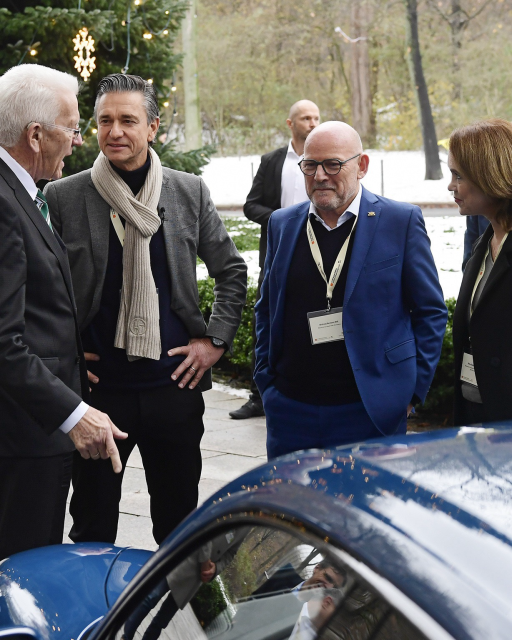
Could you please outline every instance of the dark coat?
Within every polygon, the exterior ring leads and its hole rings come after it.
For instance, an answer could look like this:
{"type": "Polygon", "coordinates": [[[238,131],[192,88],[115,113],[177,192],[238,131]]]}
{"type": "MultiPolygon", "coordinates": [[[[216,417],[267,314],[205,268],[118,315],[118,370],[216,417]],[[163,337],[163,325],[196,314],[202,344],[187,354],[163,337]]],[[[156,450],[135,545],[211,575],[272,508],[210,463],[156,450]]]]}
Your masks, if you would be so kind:
{"type": "Polygon", "coordinates": [[[472,257],[467,263],[453,319],[453,338],[455,361],[455,425],[462,424],[463,420],[461,384],[460,375],[464,350],[468,347],[470,338],[473,351],[475,371],[483,403],[484,419],[490,421],[512,419],[512,233],[506,240],[483,290],[478,304],[470,320],[468,320],[468,311],[473,288],[490,239],[494,231],[490,225],[474,248],[472,257]]]}
{"type": "Polygon", "coordinates": [[[52,232],[29,194],[9,167],[0,159],[0,414],[1,418],[0,439],[0,457],[41,457],[57,455],[75,450],[72,440],[58,428],[80,404],[82,394],[87,394],[88,386],[80,341],[66,249],[58,236],[52,232]]]}
{"type": "Polygon", "coordinates": [[[467,216],[466,223],[466,230],[464,236],[464,251],[462,269],[463,272],[467,263],[471,255],[473,246],[478,239],[486,231],[489,222],[484,216],[467,216]]]}
{"type": "Polygon", "coordinates": [[[260,165],[257,172],[243,209],[245,215],[248,219],[261,225],[261,234],[259,252],[260,280],[262,280],[267,247],[267,228],[270,215],[276,210],[281,208],[281,180],[283,167],[287,152],[288,146],[285,146],[262,156],[260,165]]]}

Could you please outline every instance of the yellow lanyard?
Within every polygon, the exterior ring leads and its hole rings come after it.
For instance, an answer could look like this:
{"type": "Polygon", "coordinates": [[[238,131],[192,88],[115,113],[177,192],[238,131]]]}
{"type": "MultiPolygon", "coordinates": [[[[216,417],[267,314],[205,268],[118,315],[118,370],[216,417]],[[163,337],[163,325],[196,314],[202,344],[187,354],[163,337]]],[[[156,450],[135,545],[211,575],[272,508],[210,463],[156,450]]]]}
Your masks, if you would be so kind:
{"type": "Polygon", "coordinates": [[[324,270],[322,256],[311,223],[308,215],[307,228],[308,237],[312,254],[317,267],[322,277],[327,285],[327,293],[326,293],[328,309],[329,310],[334,288],[338,280],[344,264],[351,236],[357,223],[357,216],[355,216],[355,220],[351,230],[340,251],[334,264],[329,280],[327,278],[324,270]]]}
{"type": "Polygon", "coordinates": [[[112,209],[111,208],[110,216],[112,223],[117,235],[122,247],[124,245],[125,233],[125,229],[120,218],[119,214],[112,209]]]}

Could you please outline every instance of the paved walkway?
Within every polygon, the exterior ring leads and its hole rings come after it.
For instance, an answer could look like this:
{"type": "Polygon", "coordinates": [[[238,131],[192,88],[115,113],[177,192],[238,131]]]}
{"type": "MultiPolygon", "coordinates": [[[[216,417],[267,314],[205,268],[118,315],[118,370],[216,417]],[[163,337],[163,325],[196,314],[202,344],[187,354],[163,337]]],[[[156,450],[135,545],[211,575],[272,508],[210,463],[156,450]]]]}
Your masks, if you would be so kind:
{"type": "MultiPolygon", "coordinates": [[[[212,390],[203,394],[206,406],[205,419],[205,431],[201,446],[203,462],[202,476],[199,488],[199,502],[201,503],[229,481],[265,462],[266,458],[265,441],[266,437],[265,418],[257,418],[239,421],[230,419],[228,412],[240,407],[247,400],[212,390]]],[[[123,493],[117,544],[121,546],[131,546],[149,549],[156,549],[151,530],[151,520],[149,514],[149,497],[140,455],[136,448],[128,461],[123,482],[123,493]]],[[[71,518],[67,515],[64,542],[70,542],[67,534],[71,525],[71,518]]]]}

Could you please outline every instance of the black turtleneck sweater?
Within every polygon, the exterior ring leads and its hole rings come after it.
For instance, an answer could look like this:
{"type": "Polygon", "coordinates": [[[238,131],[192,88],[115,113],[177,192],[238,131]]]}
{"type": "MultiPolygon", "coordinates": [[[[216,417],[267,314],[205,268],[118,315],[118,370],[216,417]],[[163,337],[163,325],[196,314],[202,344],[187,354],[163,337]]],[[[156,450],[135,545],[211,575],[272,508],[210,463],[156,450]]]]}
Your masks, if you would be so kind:
{"type": "MultiPolygon", "coordinates": [[[[132,362],[128,361],[125,349],[114,348],[114,342],[120,303],[123,273],[123,250],[112,223],[109,227],[109,249],[107,266],[99,311],[82,335],[84,350],[100,355],[100,361],[87,363],[89,369],[100,379],[95,389],[109,391],[135,391],[178,383],[171,380],[172,371],[183,361],[184,356],[168,357],[167,352],[170,348],[187,345],[190,337],[183,323],[171,308],[171,286],[166,253],[166,242],[161,225],[150,241],[151,269],[159,295],[160,329],[162,348],[161,356],[159,361],[143,358],[132,362]]],[[[150,156],[141,168],[131,171],[124,171],[112,165],[112,167],[129,187],[135,196],[143,186],[150,167],[150,156]]]]}

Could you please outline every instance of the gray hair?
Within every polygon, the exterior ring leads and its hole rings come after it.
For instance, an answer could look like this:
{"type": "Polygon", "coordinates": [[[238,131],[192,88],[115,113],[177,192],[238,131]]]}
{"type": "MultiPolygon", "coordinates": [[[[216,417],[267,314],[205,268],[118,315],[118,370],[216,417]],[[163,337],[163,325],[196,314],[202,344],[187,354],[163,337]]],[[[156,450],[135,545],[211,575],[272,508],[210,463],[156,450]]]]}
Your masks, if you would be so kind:
{"type": "Polygon", "coordinates": [[[117,73],[106,76],[101,80],[98,86],[94,110],[94,117],[97,122],[97,111],[100,98],[107,93],[120,92],[138,92],[142,93],[144,99],[143,103],[147,116],[147,124],[150,124],[159,117],[159,109],[157,96],[153,85],[139,76],[117,73]]]}
{"type": "Polygon", "coordinates": [[[343,593],[340,589],[336,588],[318,588],[313,590],[312,591],[311,600],[322,600],[328,597],[332,597],[333,603],[336,607],[341,603],[343,597],[343,593]]]}
{"type": "Polygon", "coordinates": [[[0,77],[0,147],[11,148],[17,144],[25,128],[32,122],[53,124],[61,112],[61,104],[60,97],[63,92],[72,92],[77,96],[79,91],[78,79],[71,75],[51,68],[36,64],[23,64],[10,69],[0,77]]]}

